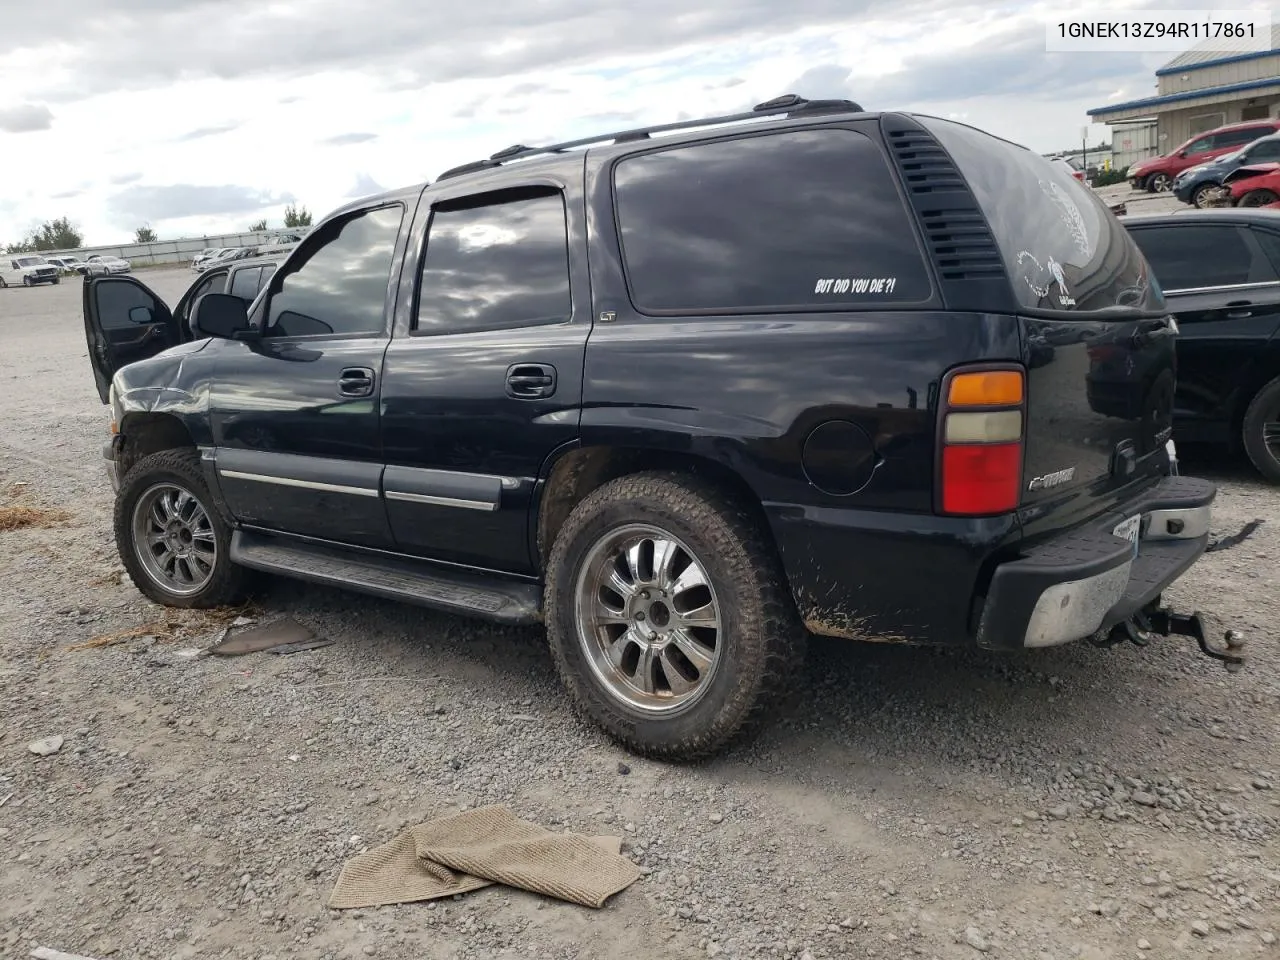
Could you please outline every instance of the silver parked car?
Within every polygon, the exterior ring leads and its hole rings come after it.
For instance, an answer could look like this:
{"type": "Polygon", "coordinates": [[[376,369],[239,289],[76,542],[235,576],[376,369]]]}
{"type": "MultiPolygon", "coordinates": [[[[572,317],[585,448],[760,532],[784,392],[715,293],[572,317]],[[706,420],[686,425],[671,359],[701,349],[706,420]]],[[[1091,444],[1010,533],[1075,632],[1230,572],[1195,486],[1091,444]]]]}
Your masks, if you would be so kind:
{"type": "Polygon", "coordinates": [[[131,271],[131,265],[129,261],[122,258],[109,255],[92,255],[85,259],[86,272],[87,276],[97,276],[122,273],[127,273],[131,271]]]}

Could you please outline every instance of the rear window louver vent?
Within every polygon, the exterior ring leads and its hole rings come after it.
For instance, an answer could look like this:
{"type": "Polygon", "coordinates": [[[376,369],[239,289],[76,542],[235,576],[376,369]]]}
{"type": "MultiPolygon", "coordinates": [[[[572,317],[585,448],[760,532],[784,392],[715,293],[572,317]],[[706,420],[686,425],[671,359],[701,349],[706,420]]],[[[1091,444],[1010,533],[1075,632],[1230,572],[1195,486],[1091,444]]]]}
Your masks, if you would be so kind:
{"type": "Polygon", "coordinates": [[[921,130],[897,130],[889,132],[889,141],[907,189],[912,195],[942,280],[958,280],[1003,277],[1004,267],[986,222],[964,180],[947,154],[929,134],[921,130]]]}
{"type": "Polygon", "coordinates": [[[1003,265],[983,217],[975,211],[951,210],[924,210],[920,216],[939,271],[943,279],[956,280],[977,277],[998,277],[1003,275],[1003,265]]]}

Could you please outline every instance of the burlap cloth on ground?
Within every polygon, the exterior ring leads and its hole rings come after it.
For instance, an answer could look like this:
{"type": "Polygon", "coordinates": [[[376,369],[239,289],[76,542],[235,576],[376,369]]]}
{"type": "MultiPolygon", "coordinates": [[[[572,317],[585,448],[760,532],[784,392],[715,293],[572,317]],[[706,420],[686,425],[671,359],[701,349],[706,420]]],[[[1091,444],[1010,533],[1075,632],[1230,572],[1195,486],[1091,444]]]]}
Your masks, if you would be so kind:
{"type": "Polygon", "coordinates": [[[552,832],[516,817],[502,806],[488,806],[438,819],[406,829],[393,840],[354,857],[344,865],[328,903],[335,909],[361,908],[449,897],[499,883],[597,909],[641,876],[635,864],[619,854],[621,839],[552,832]]]}

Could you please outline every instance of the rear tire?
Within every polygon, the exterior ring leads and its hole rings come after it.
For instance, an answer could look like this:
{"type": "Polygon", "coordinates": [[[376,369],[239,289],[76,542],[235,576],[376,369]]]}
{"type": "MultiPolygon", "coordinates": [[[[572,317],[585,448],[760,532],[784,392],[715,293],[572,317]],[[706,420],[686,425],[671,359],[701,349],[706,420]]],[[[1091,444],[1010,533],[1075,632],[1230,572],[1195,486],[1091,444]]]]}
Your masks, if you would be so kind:
{"type": "Polygon", "coordinates": [[[647,472],[615,479],[592,492],[573,510],[556,539],[548,562],[545,592],[546,623],[552,658],[575,707],[633,753],[671,760],[690,760],[709,755],[737,738],[750,735],[782,701],[792,679],[800,675],[807,643],[780,563],[754,517],[714,485],[678,472],[647,472]]]}
{"type": "Polygon", "coordinates": [[[1261,388],[1251,401],[1243,418],[1242,431],[1243,444],[1250,459],[1259,472],[1271,483],[1280,485],[1280,378],[1276,378],[1261,388]]]}
{"type": "Polygon", "coordinates": [[[231,562],[229,548],[231,531],[216,510],[196,452],[188,447],[161,451],[138,460],[123,478],[115,503],[114,528],[119,555],[135,586],[150,599],[165,606],[185,608],[210,608],[234,603],[244,596],[245,571],[231,562]]]}
{"type": "Polygon", "coordinates": [[[1241,207],[1260,207],[1280,200],[1280,195],[1266,188],[1251,191],[1243,195],[1240,200],[1238,205],[1241,207]]]}

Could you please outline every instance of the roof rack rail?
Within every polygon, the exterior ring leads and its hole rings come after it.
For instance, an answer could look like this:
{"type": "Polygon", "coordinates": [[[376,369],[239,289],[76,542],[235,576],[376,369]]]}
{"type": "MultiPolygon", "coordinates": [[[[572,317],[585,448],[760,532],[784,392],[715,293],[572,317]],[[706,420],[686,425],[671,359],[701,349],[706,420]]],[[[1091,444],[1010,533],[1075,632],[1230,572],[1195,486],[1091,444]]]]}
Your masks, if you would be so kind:
{"type": "Polygon", "coordinates": [[[603,134],[541,147],[533,147],[517,144],[501,150],[487,158],[453,167],[440,174],[437,181],[470,173],[496,168],[512,160],[563,152],[573,148],[609,142],[617,144],[649,139],[652,134],[706,126],[734,123],[765,116],[784,115],[789,118],[820,113],[861,113],[864,109],[852,100],[837,99],[809,100],[793,94],[787,94],[756,105],[750,112],[681,121],[603,134]]]}

